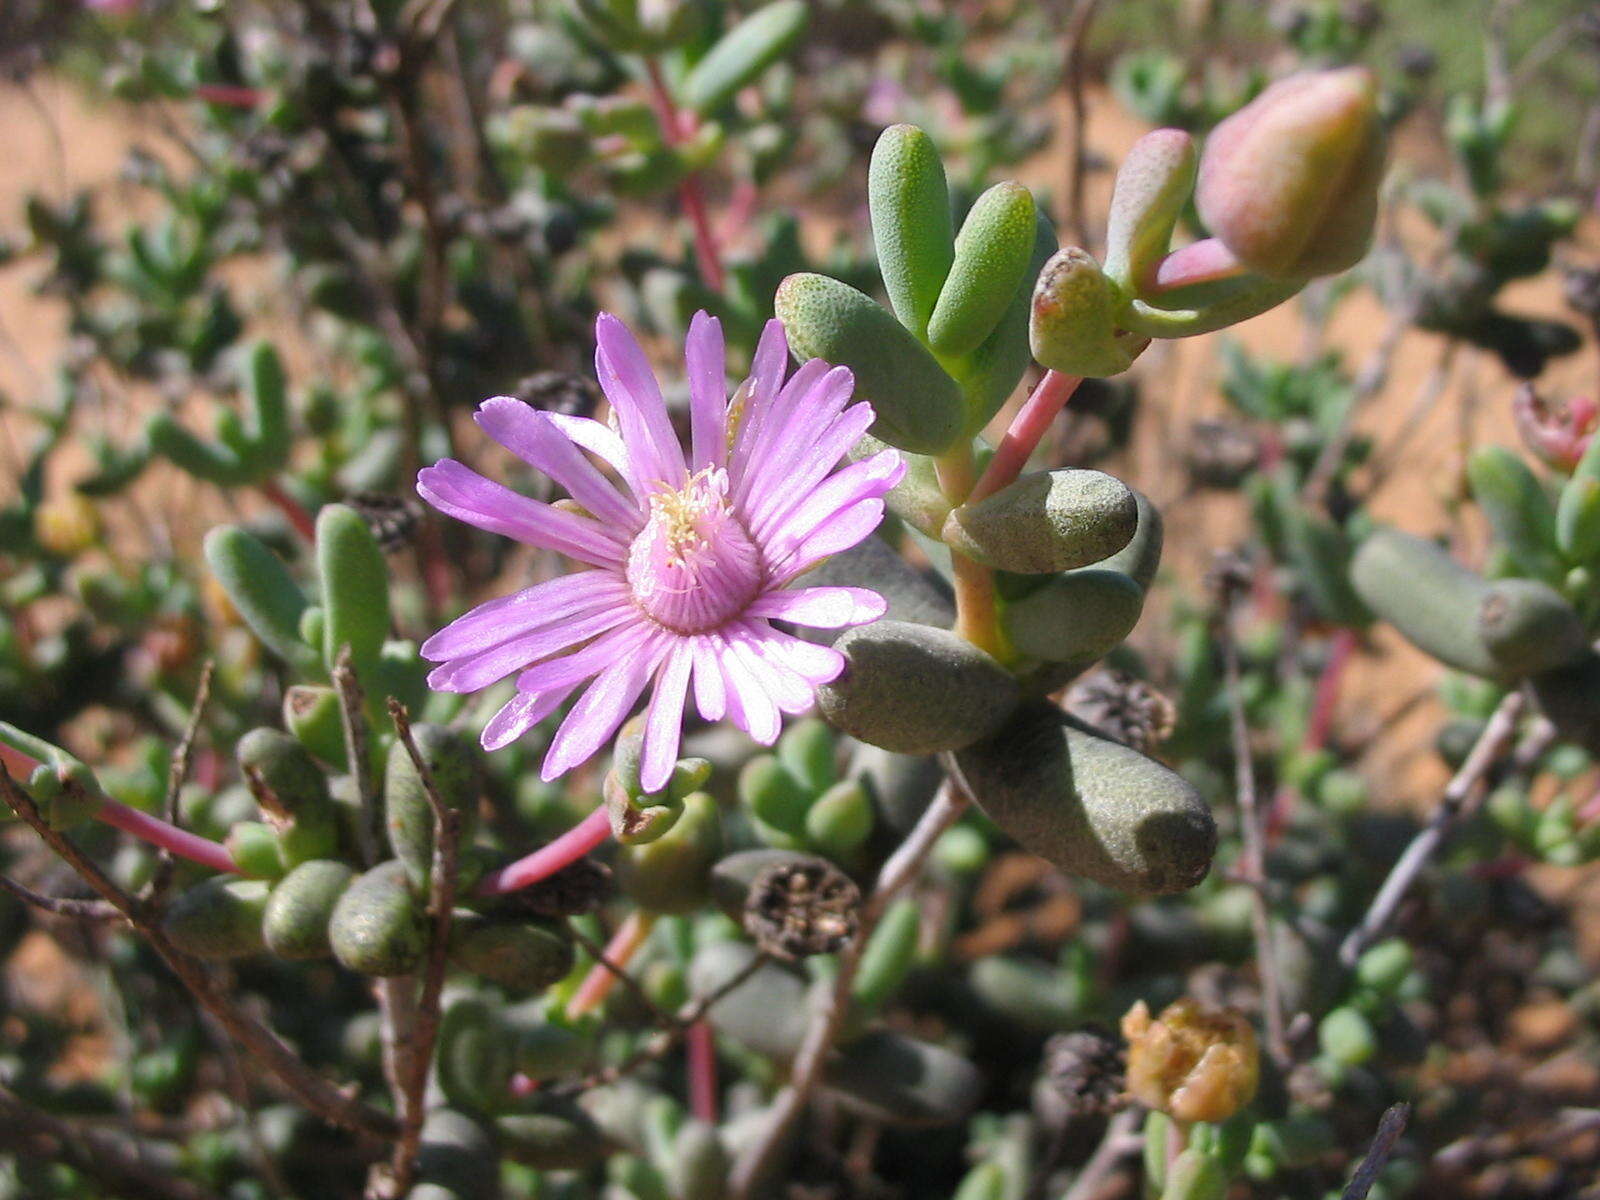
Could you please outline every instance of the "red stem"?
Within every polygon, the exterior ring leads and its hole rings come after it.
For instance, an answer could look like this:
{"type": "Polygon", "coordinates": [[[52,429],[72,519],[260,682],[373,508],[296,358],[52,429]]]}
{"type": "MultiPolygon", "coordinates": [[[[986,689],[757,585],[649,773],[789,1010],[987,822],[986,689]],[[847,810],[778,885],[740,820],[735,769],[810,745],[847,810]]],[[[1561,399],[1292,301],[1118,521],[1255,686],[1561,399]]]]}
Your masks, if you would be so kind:
{"type": "Polygon", "coordinates": [[[604,805],[600,805],[583,821],[538,850],[487,875],[478,888],[481,895],[505,894],[534,884],[561,870],[590,852],[605,841],[611,834],[610,820],[604,805]]]}
{"type": "Polygon", "coordinates": [[[14,779],[27,780],[42,763],[38,760],[0,740],[0,766],[14,779]]]}
{"type": "Polygon", "coordinates": [[[974,503],[1002,489],[1017,478],[1054,420],[1082,381],[1081,377],[1068,376],[1050,369],[1046,373],[1015,415],[986,469],[972,489],[965,502],[974,503]]]}
{"type": "Polygon", "coordinates": [[[112,826],[181,857],[225,873],[244,874],[223,845],[176,827],[158,818],[108,799],[96,814],[99,819],[112,826]]]}
{"type": "Polygon", "coordinates": [[[656,920],[655,914],[637,908],[624,919],[604,948],[604,962],[595,962],[568,1002],[565,1015],[570,1019],[577,1019],[599,1008],[619,981],[618,971],[624,970],[648,939],[656,920]]]}
{"type": "Polygon", "coordinates": [[[270,478],[259,484],[260,491],[279,510],[301,537],[309,543],[315,543],[315,523],[309,512],[283,488],[277,480],[270,478]]]}
{"type": "MultiPolygon", "coordinates": [[[[682,180],[678,188],[680,202],[691,223],[698,271],[707,287],[720,294],[724,288],[725,276],[719,250],[697,173],[691,171],[682,180]]],[[[647,58],[645,62],[651,97],[665,142],[671,148],[679,147],[692,136],[692,117],[678,109],[657,62],[647,58]]]]}
{"type": "Polygon", "coordinates": [[[712,1125],[718,1124],[718,1089],[716,1056],[712,1031],[708,1021],[703,1018],[690,1025],[686,1033],[686,1048],[691,1112],[697,1119],[712,1125]]]}
{"type": "Polygon", "coordinates": [[[1327,744],[1346,668],[1357,645],[1356,632],[1347,628],[1340,628],[1334,634],[1330,643],[1327,659],[1318,681],[1304,739],[1304,748],[1308,750],[1320,750],[1327,744]]]}

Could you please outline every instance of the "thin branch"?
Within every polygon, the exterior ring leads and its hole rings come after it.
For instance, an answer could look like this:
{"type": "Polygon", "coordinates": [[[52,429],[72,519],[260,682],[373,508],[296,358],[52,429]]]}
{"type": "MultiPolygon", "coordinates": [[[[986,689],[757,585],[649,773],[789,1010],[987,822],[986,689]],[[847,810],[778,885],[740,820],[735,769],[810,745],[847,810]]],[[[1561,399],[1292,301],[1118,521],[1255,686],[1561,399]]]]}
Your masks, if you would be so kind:
{"type": "MultiPolygon", "coordinates": [[[[753,1200],[786,1143],[788,1134],[805,1109],[822,1076],[824,1066],[850,1010],[849,997],[867,942],[890,902],[914,878],[937,839],[960,817],[970,802],[966,790],[948,777],[914,828],[881,869],[874,889],[861,908],[857,934],[839,956],[837,974],[825,1006],[813,1016],[795,1058],[788,1085],[779,1095],[759,1137],[740,1158],[733,1171],[729,1193],[732,1200],[753,1200]]],[[[946,761],[947,771],[956,776],[953,761],[946,761]]]]}
{"type": "MultiPolygon", "coordinates": [[[[203,665],[187,725],[180,741],[170,757],[167,785],[162,808],[164,821],[177,828],[180,820],[179,801],[181,791],[191,769],[194,748],[210,696],[216,660],[208,658],[203,665]]],[[[143,892],[143,899],[157,904],[170,887],[176,871],[177,861],[170,848],[162,847],[150,880],[143,892]]]]}
{"type": "Polygon", "coordinates": [[[243,1012],[211,974],[172,943],[143,902],[125,892],[68,837],[49,826],[30,796],[15,783],[8,771],[0,767],[0,792],[8,805],[96,892],[117,909],[132,925],[192,994],[197,1004],[211,1016],[307,1108],[328,1122],[385,1139],[393,1138],[398,1128],[393,1118],[368,1106],[305,1065],[293,1050],[272,1031],[243,1012]]]}
{"type": "Polygon", "coordinates": [[[0,874],[0,889],[31,905],[51,914],[74,919],[99,921],[123,919],[123,914],[115,907],[101,900],[52,897],[35,892],[7,876],[0,874]]]}
{"type": "Polygon", "coordinates": [[[387,707],[401,744],[411,760],[431,806],[434,821],[429,905],[434,927],[421,989],[415,1010],[410,1049],[410,1071],[400,1103],[401,1132],[392,1160],[397,1193],[404,1194],[412,1184],[425,1109],[425,1095],[428,1072],[439,1027],[441,998],[457,888],[461,813],[445,803],[430,769],[415,743],[407,709],[391,697],[387,707]]]}
{"type": "Polygon", "coordinates": [[[359,800],[359,815],[357,833],[364,865],[371,867],[379,861],[383,843],[382,820],[370,765],[368,733],[364,712],[364,697],[352,664],[350,647],[346,645],[338,652],[331,678],[340,701],[341,724],[350,772],[356,783],[359,800]]]}
{"type": "Polygon", "coordinates": [[[1223,655],[1242,845],[1240,875],[1251,884],[1251,908],[1267,1050],[1280,1071],[1287,1072],[1292,1065],[1292,1055],[1287,1038],[1283,1000],[1278,979],[1278,964],[1271,915],[1265,890],[1266,878],[1264,835],[1247,720],[1244,712],[1238,650],[1233,624],[1236,589],[1224,582],[1216,625],[1223,655]]]}
{"type": "Polygon", "coordinates": [[[74,1124],[36,1108],[0,1084],[0,1144],[34,1161],[62,1162],[93,1177],[118,1196],[147,1200],[217,1200],[217,1192],[166,1173],[139,1151],[128,1139],[74,1124]]]}
{"type": "Polygon", "coordinates": [[[1405,1129],[1411,1110],[1410,1104],[1401,1102],[1391,1106],[1383,1115],[1368,1151],[1341,1195],[1341,1200],[1365,1200],[1382,1169],[1386,1165],[1395,1145],[1405,1129]]]}
{"type": "Polygon", "coordinates": [[[1470,800],[1479,793],[1488,773],[1508,747],[1527,702],[1521,692],[1512,691],[1503,698],[1463,763],[1444,790],[1441,802],[1426,827],[1415,836],[1395,864],[1359,925],[1348,934],[1339,949],[1340,963],[1351,968],[1365,950],[1389,924],[1399,904],[1419,875],[1447,840],[1461,818],[1471,812],[1470,800]]]}

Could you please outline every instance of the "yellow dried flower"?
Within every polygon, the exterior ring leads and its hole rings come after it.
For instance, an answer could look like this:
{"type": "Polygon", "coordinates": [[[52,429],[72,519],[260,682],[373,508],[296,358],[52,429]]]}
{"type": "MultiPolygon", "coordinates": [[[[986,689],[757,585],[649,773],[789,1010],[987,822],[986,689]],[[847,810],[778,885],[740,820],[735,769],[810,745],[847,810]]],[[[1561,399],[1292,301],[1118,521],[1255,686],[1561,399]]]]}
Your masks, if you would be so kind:
{"type": "Polygon", "coordinates": [[[1122,1019],[1122,1033],[1129,1043],[1127,1085],[1129,1094],[1140,1103],[1185,1122],[1220,1122],[1229,1118],[1253,1098],[1258,1085],[1259,1053],[1255,1031],[1241,1013],[1231,1009],[1207,1010],[1187,997],[1171,1004],[1154,1020],[1143,1000],[1136,1003],[1122,1019]]]}
{"type": "Polygon", "coordinates": [[[92,501],[77,492],[69,492],[41,503],[34,513],[34,535],[40,546],[59,557],[71,558],[93,546],[98,540],[101,530],[100,515],[92,501]]]}

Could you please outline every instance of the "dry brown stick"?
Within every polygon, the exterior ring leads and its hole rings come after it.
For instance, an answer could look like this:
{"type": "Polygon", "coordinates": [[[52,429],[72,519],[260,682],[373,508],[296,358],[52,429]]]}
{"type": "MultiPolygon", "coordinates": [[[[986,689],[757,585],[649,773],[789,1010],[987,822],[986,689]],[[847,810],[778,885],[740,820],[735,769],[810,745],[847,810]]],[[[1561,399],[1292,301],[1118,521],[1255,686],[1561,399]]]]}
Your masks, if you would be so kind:
{"type": "Polygon", "coordinates": [[[1222,648],[1235,773],[1242,848],[1240,874],[1250,885],[1251,913],[1262,1002],[1265,1041],[1269,1055],[1282,1073],[1288,1071],[1293,1062],[1286,1032],[1287,1026],[1279,983],[1276,946],[1266,890],[1265,843],[1248,728],[1241,691],[1239,658],[1233,623],[1235,588],[1224,582],[1216,624],[1222,648]]]}
{"type": "Polygon", "coordinates": [[[946,764],[949,775],[911,832],[880,870],[875,887],[861,908],[857,934],[839,956],[838,971],[824,1007],[812,1017],[795,1058],[787,1087],[780,1093],[760,1135],[735,1165],[730,1184],[730,1200],[752,1200],[786,1144],[788,1134],[803,1112],[821,1078],[824,1065],[849,1012],[850,992],[868,940],[891,900],[912,881],[939,836],[959,818],[970,802],[966,791],[954,781],[953,763],[946,764]]]}
{"type": "Polygon", "coordinates": [[[346,645],[339,650],[331,676],[340,704],[341,723],[350,772],[356,783],[360,814],[357,824],[357,833],[363,864],[369,868],[378,862],[383,841],[382,821],[370,763],[367,725],[363,711],[364,697],[352,664],[350,647],[346,645]]]}
{"type": "MultiPolygon", "coordinates": [[[[194,747],[210,696],[215,660],[208,658],[203,665],[189,718],[181,739],[169,759],[169,772],[163,804],[163,817],[170,825],[179,826],[179,797],[191,767],[194,747]]],[[[158,903],[170,887],[176,871],[177,860],[170,850],[163,848],[159,853],[157,864],[143,893],[145,901],[158,903]]]]}
{"type": "Polygon", "coordinates": [[[0,1085],[0,1144],[36,1161],[61,1161],[98,1180],[116,1195],[134,1200],[217,1200],[216,1192],[169,1174],[147,1160],[123,1138],[79,1126],[34,1107],[6,1087],[0,1085]]]}
{"type": "Polygon", "coordinates": [[[1368,1151],[1341,1195],[1341,1200],[1365,1200],[1382,1169],[1386,1165],[1395,1145],[1405,1128],[1411,1111],[1410,1104],[1402,1102],[1391,1106],[1383,1115],[1368,1151]]]}
{"type": "Polygon", "coordinates": [[[292,1049],[269,1029],[243,1012],[202,965],[178,949],[151,918],[148,907],[115,884],[77,845],[46,822],[31,799],[0,766],[0,790],[6,803],[95,891],[122,914],[181,981],[201,1007],[311,1111],[330,1123],[386,1139],[398,1132],[394,1119],[350,1095],[305,1065],[292,1049]]]}
{"type": "Polygon", "coordinates": [[[1087,172],[1087,108],[1084,92],[1084,52],[1090,26],[1098,9],[1100,0],[1070,0],[1063,72],[1073,119],[1070,161],[1071,171],[1068,190],[1069,215],[1079,246],[1091,251],[1092,234],[1085,203],[1085,187],[1087,172]]]}
{"type": "Polygon", "coordinates": [[[82,920],[123,920],[123,915],[118,909],[102,900],[78,899],[47,896],[36,892],[7,876],[0,874],[0,889],[35,907],[54,915],[82,920]]]}
{"type": "Polygon", "coordinates": [[[409,1072],[398,1107],[401,1114],[401,1131],[392,1161],[396,1192],[403,1195],[412,1185],[423,1120],[427,1077],[439,1026],[440,1006],[457,885],[461,813],[445,804],[430,769],[416,745],[406,707],[391,697],[387,707],[401,745],[411,760],[433,811],[434,832],[430,876],[430,911],[433,929],[420,995],[416,1003],[411,1038],[409,1072]]]}
{"type": "Polygon", "coordinates": [[[1429,822],[1406,847],[1375,896],[1360,924],[1347,935],[1339,949],[1340,962],[1351,968],[1365,950],[1388,925],[1405,894],[1448,837],[1463,814],[1468,811],[1468,803],[1509,744],[1527,702],[1521,692],[1513,691],[1504,697],[1485,726],[1469,754],[1445,788],[1439,805],[1429,822]]]}

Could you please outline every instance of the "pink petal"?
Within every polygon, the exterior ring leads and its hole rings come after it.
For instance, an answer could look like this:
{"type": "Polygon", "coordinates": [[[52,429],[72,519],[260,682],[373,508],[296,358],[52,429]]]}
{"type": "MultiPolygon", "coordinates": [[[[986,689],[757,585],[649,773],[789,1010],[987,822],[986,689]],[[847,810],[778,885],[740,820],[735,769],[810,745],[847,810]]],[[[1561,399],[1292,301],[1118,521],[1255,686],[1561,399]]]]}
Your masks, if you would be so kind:
{"type": "Polygon", "coordinates": [[[643,494],[637,484],[626,448],[620,436],[604,423],[593,419],[557,413],[547,413],[548,419],[576,445],[601,459],[629,483],[637,497],[643,494]]]}
{"type": "Polygon", "coordinates": [[[621,626],[597,638],[572,654],[538,663],[524,670],[517,678],[517,690],[528,693],[537,693],[575,684],[596,674],[618,659],[634,653],[656,633],[658,627],[642,619],[637,622],[621,626]]]}
{"type": "Polygon", "coordinates": [[[576,684],[549,692],[532,694],[520,693],[501,707],[485,726],[480,741],[485,750],[494,751],[512,743],[555,711],[575,688],[576,684]]]}
{"type": "Polygon", "coordinates": [[[883,499],[876,498],[861,501],[837,514],[777,563],[773,570],[773,582],[781,585],[823,559],[855,545],[873,532],[882,521],[884,508],[883,499]]]}
{"type": "Polygon", "coordinates": [[[730,719],[760,744],[769,745],[774,743],[781,729],[781,720],[776,704],[729,641],[720,638],[718,659],[730,699],[730,719]]]}
{"type": "Polygon", "coordinates": [[[760,641],[748,631],[748,626],[733,631],[731,639],[735,654],[763,691],[781,712],[793,714],[808,711],[815,702],[814,689],[802,678],[783,664],[771,661],[759,652],[760,641]]]}
{"type": "Polygon", "coordinates": [[[887,608],[887,602],[878,594],[862,587],[820,586],[768,593],[755,600],[747,611],[753,616],[782,620],[805,626],[820,628],[839,628],[867,623],[881,617],[887,608]]]}
{"type": "Polygon", "coordinates": [[[482,603],[436,632],[421,645],[420,656],[436,663],[473,654],[555,621],[564,620],[602,603],[626,603],[630,595],[624,581],[610,571],[582,570],[482,603]]]}
{"type": "Polygon", "coordinates": [[[693,675],[696,705],[701,717],[708,721],[719,721],[727,714],[728,699],[724,680],[719,666],[713,639],[702,636],[691,639],[693,658],[693,675]]]}
{"type": "Polygon", "coordinates": [[[838,678],[846,664],[843,654],[831,647],[812,643],[770,629],[757,642],[759,650],[768,660],[782,665],[802,678],[813,688],[838,678]]]}
{"type": "Polygon", "coordinates": [[[719,321],[700,310],[692,319],[686,340],[686,363],[690,397],[692,464],[694,470],[725,465],[727,454],[727,431],[726,356],[724,339],[719,321]]]}
{"type": "Polygon", "coordinates": [[[418,493],[438,510],[470,525],[532,545],[557,551],[594,566],[619,567],[626,558],[626,543],[595,521],[553,508],[487,479],[454,460],[444,459],[418,473],[418,493]]]}
{"type": "Polygon", "coordinates": [[[683,456],[656,379],[643,352],[624,324],[611,314],[601,312],[596,322],[596,369],[601,386],[617,415],[623,439],[638,475],[638,481],[646,486],[660,482],[676,489],[686,475],[683,456]]]}
{"type": "MultiPolygon", "coordinates": [[[[842,439],[838,432],[828,435],[854,390],[854,376],[846,367],[834,367],[808,388],[785,388],[753,445],[742,479],[741,500],[760,494],[762,483],[781,471],[786,474],[817,458],[821,460],[819,479],[860,436],[842,439]]],[[[872,423],[870,418],[863,423],[858,415],[853,422],[863,432],[872,423]]]]}
{"type": "Polygon", "coordinates": [[[637,530],[644,518],[637,504],[623,499],[616,489],[550,419],[549,415],[511,397],[499,397],[483,402],[474,418],[490,437],[566,489],[574,500],[599,520],[637,530]]]}
{"type": "Polygon", "coordinates": [[[633,606],[612,604],[581,619],[561,621],[467,657],[451,660],[433,670],[428,677],[428,686],[436,691],[467,692],[477,691],[518,670],[633,620],[637,616],[633,606]]]}
{"type": "Polygon", "coordinates": [[[750,470],[756,448],[762,443],[764,430],[773,422],[781,422],[783,411],[792,399],[803,394],[829,371],[828,364],[819,359],[812,359],[800,366],[774,399],[758,406],[753,395],[747,400],[743,419],[738,430],[729,464],[730,479],[736,500],[745,494],[746,477],[750,470]]]}
{"type": "Polygon", "coordinates": [[[843,469],[820,483],[803,475],[794,481],[795,494],[778,496],[767,517],[758,521],[753,531],[771,557],[778,558],[789,548],[831,519],[834,514],[861,500],[885,496],[904,475],[907,467],[897,451],[885,450],[843,469]]]}
{"type": "Polygon", "coordinates": [[[642,692],[659,663],[663,646],[658,642],[640,652],[619,658],[604,669],[569,712],[554,736],[541,769],[541,779],[550,781],[591,758],[616,731],[642,692]]]}
{"type": "Polygon", "coordinates": [[[683,714],[693,655],[692,649],[687,642],[677,641],[669,648],[664,666],[656,681],[647,716],[640,767],[640,784],[645,792],[656,792],[667,786],[678,757],[683,714]]]}

